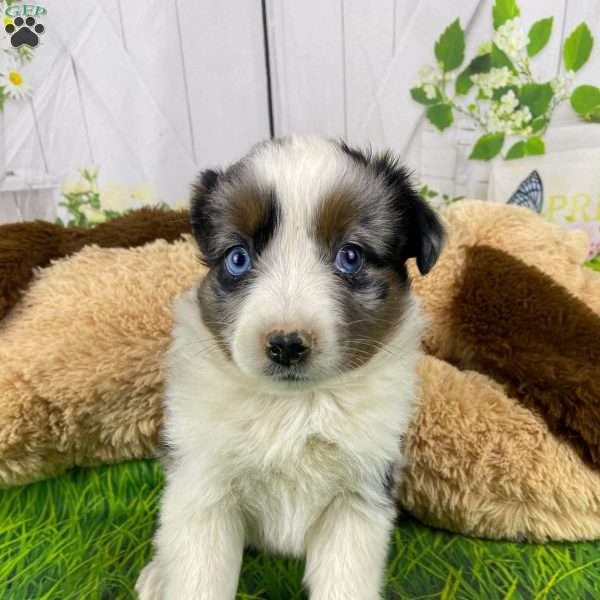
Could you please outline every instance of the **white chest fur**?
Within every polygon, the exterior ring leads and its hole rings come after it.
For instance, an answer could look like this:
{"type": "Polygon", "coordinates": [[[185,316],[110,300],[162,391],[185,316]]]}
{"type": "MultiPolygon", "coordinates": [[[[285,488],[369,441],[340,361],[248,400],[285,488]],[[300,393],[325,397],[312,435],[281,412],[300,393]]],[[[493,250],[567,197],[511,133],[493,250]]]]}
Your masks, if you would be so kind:
{"type": "MultiPolygon", "coordinates": [[[[415,365],[418,355],[418,335],[403,335],[402,351],[377,360],[346,379],[308,391],[277,393],[267,387],[253,387],[238,379],[233,370],[228,377],[226,364],[207,357],[199,362],[192,338],[197,334],[186,317],[189,306],[181,305],[179,323],[170,356],[170,375],[167,390],[167,412],[166,435],[176,454],[193,476],[194,504],[218,502],[224,497],[239,504],[245,520],[247,542],[285,553],[302,554],[307,532],[334,498],[342,494],[359,494],[376,502],[384,500],[381,482],[390,464],[401,460],[399,438],[406,432],[411,418],[415,392],[415,365]]],[[[418,331],[419,318],[411,320],[418,331]]]]}

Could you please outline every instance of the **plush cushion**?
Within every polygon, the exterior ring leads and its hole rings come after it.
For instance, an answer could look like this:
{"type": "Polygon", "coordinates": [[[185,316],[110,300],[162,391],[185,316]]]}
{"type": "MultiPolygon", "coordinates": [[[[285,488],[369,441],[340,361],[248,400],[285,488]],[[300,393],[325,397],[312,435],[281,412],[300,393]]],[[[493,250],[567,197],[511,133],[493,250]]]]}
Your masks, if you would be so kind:
{"type": "MultiPolygon", "coordinates": [[[[410,461],[398,493],[401,504],[426,522],[467,534],[497,538],[577,540],[600,537],[600,478],[596,470],[580,457],[576,445],[552,433],[541,410],[534,405],[524,406],[507,386],[484,374],[460,369],[446,361],[468,364],[474,350],[461,348],[460,340],[446,338],[457,332],[457,316],[451,304],[469,274],[467,249],[487,246],[535,264],[596,313],[600,278],[580,266],[585,254],[585,238],[546,223],[523,208],[487,205],[466,201],[449,207],[444,214],[449,230],[449,241],[440,261],[427,277],[414,276],[414,290],[420,295],[430,320],[425,342],[430,355],[423,358],[419,367],[423,385],[418,412],[405,443],[410,461]]],[[[8,486],[58,474],[74,465],[88,465],[156,455],[162,410],[160,399],[164,373],[160,367],[171,327],[170,304],[177,295],[192,286],[203,273],[194,242],[187,238],[171,243],[161,240],[133,249],[89,247],[38,272],[22,300],[0,324],[0,485],[8,486]]],[[[576,426],[572,432],[584,446],[588,442],[576,426]]]]}
{"type": "Polygon", "coordinates": [[[172,241],[191,231],[187,211],[164,210],[159,208],[143,207],[92,228],[76,227],[67,227],[39,220],[31,222],[12,223],[0,226],[0,321],[18,301],[32,278],[35,268],[45,267],[53,260],[74,254],[87,245],[94,244],[104,247],[136,247],[158,238],[172,241]]]}

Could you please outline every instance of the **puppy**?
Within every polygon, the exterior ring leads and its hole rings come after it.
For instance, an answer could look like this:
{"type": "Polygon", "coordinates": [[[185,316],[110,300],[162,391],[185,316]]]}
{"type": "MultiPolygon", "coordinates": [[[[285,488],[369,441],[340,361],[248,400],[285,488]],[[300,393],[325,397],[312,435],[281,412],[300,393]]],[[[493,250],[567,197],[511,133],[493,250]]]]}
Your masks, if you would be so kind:
{"type": "Polygon", "coordinates": [[[261,143],[225,172],[205,171],[194,188],[191,210],[193,232],[209,271],[199,285],[176,302],[173,338],[168,356],[165,439],[172,452],[155,541],[156,557],[143,571],[136,587],[141,600],[223,600],[234,599],[245,545],[306,558],[305,581],[312,600],[372,600],[380,597],[390,534],[395,514],[392,492],[394,464],[402,463],[401,441],[412,416],[422,325],[418,307],[410,292],[405,262],[414,256],[422,274],[430,271],[442,247],[443,229],[434,212],[415,193],[405,172],[390,154],[375,157],[322,138],[298,136],[261,143]]]}

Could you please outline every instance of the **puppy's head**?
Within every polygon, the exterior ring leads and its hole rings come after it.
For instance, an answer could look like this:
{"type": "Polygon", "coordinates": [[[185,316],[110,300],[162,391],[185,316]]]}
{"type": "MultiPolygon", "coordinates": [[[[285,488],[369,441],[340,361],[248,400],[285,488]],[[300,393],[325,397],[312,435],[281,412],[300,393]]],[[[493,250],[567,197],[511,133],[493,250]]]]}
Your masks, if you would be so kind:
{"type": "Polygon", "coordinates": [[[194,188],[191,213],[193,232],[210,270],[197,291],[201,318],[229,360],[244,374],[295,386],[330,378],[367,363],[393,336],[402,321],[408,295],[407,259],[414,257],[421,273],[427,273],[439,257],[444,231],[434,212],[419,198],[409,183],[407,173],[390,154],[372,157],[340,143],[311,137],[294,137],[262,143],[224,172],[204,171],[194,188]]]}

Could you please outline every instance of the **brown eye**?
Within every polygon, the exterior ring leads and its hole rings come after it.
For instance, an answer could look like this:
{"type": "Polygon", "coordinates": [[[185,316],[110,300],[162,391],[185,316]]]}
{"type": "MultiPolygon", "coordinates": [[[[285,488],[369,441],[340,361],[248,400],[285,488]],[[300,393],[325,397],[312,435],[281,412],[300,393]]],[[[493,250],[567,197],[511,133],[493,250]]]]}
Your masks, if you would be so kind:
{"type": "Polygon", "coordinates": [[[335,264],[337,270],[345,274],[354,274],[360,271],[364,263],[364,256],[362,248],[355,244],[346,244],[339,249],[336,255],[335,264]]]}

